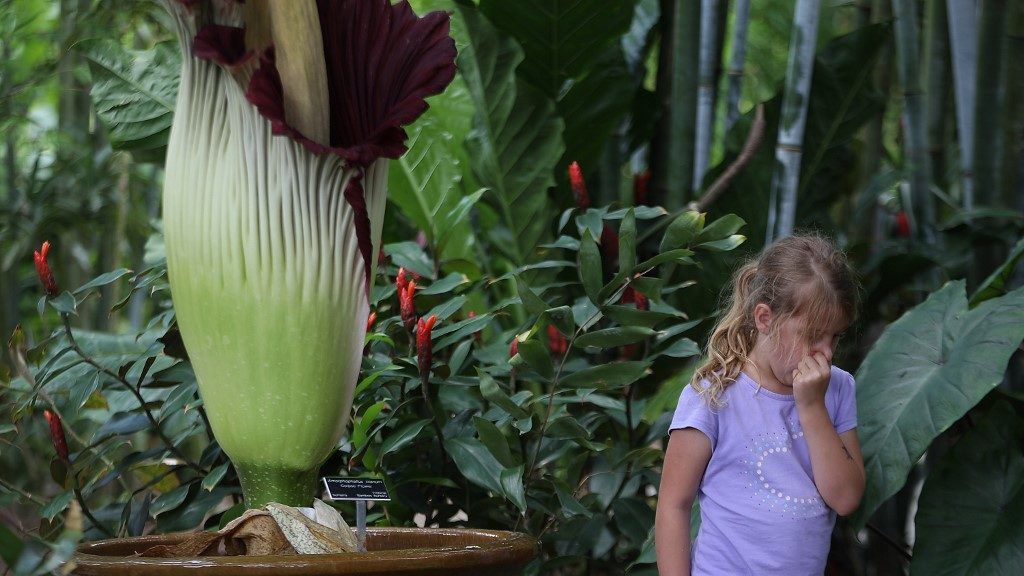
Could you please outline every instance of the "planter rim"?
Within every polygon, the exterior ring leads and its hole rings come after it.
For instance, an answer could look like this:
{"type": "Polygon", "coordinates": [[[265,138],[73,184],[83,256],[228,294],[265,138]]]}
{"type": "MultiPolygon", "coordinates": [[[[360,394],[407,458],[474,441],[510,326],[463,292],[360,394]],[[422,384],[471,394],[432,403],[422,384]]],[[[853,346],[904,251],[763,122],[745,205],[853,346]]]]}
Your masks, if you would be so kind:
{"type": "Polygon", "coordinates": [[[192,573],[233,574],[235,569],[244,574],[335,574],[416,573],[432,569],[457,571],[462,568],[484,570],[489,566],[524,566],[538,555],[536,538],[524,533],[494,530],[451,528],[394,528],[367,528],[367,543],[373,549],[373,542],[396,537],[413,541],[410,547],[373,550],[363,553],[292,555],[186,557],[176,558],[141,557],[132,555],[130,551],[159,544],[176,544],[195,533],[191,532],[100,540],[80,545],[73,559],[76,565],[75,574],[169,574],[168,570],[181,567],[192,573]],[[414,540],[422,540],[426,545],[417,546],[414,540]],[[268,573],[260,568],[273,570],[268,573]]]}

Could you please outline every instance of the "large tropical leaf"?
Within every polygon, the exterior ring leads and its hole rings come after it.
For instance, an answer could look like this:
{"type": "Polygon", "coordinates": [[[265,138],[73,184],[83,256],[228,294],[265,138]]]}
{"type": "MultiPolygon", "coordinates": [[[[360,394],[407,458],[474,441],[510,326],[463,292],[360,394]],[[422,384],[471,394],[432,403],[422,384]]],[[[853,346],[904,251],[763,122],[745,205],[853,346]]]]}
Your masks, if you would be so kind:
{"type": "Polygon", "coordinates": [[[390,164],[389,200],[424,232],[432,245],[455,236],[462,240],[457,242],[444,242],[446,249],[442,254],[447,257],[467,257],[471,248],[472,231],[466,218],[455,220],[453,212],[470,190],[464,184],[464,178],[469,175],[468,163],[462,143],[469,131],[473,113],[472,101],[463,81],[457,77],[444,93],[428,100],[430,107],[409,129],[408,152],[390,164]]]}
{"type": "Polygon", "coordinates": [[[860,438],[862,442],[867,480],[866,493],[854,520],[857,525],[863,525],[882,502],[902,487],[911,468],[924,453],[934,438],[954,423],[1001,382],[1009,358],[1024,338],[1024,287],[986,302],[969,311],[963,280],[949,283],[887,328],[865,359],[856,375],[860,438]]]}
{"type": "Polygon", "coordinates": [[[911,575],[942,576],[968,575],[1005,576],[1024,574],[1024,484],[1024,421],[1007,402],[999,402],[992,407],[974,428],[957,443],[930,474],[923,488],[915,521],[917,537],[911,569],[911,575]]]}
{"type": "Polygon", "coordinates": [[[91,40],[77,45],[77,49],[86,57],[92,77],[91,97],[100,119],[107,129],[112,148],[132,151],[138,159],[162,162],[168,140],[179,80],[180,50],[171,43],[162,43],[147,51],[132,51],[111,40],[91,40]]]}
{"type": "Polygon", "coordinates": [[[522,47],[526,57],[519,71],[520,76],[541,90],[552,99],[560,99],[567,81],[577,77],[592,66],[604,52],[606,47],[619,39],[629,28],[633,20],[635,0],[618,0],[611,2],[604,0],[481,0],[480,9],[495,26],[514,37],[522,47]]]}
{"type": "Polygon", "coordinates": [[[546,230],[551,217],[546,192],[554,184],[553,169],[564,149],[562,142],[563,121],[554,113],[554,103],[535,89],[517,80],[515,72],[523,57],[522,50],[514,40],[501,34],[482,16],[471,2],[461,1],[454,5],[468,33],[469,42],[459,54],[458,65],[476,108],[472,129],[466,140],[472,170],[480,184],[491,189],[484,197],[496,210],[508,236],[497,243],[516,264],[525,262],[546,230]]]}

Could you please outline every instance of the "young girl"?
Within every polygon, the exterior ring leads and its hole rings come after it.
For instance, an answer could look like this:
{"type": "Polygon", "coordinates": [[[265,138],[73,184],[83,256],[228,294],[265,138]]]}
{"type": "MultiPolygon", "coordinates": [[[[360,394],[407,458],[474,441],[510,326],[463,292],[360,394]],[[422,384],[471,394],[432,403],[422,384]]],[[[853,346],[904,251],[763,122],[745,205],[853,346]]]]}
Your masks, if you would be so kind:
{"type": "Polygon", "coordinates": [[[701,575],[751,575],[820,576],[824,571],[836,515],[850,514],[858,507],[866,482],[857,434],[854,382],[850,374],[830,364],[840,335],[853,322],[857,307],[857,283],[844,255],[819,236],[794,236],[777,241],[734,274],[729,310],[720,320],[709,340],[706,363],[697,370],[690,385],[683,390],[672,422],[659,493],[656,521],[656,549],[660,576],[701,575]],[[699,493],[701,523],[691,551],[691,506],[699,493]]]}

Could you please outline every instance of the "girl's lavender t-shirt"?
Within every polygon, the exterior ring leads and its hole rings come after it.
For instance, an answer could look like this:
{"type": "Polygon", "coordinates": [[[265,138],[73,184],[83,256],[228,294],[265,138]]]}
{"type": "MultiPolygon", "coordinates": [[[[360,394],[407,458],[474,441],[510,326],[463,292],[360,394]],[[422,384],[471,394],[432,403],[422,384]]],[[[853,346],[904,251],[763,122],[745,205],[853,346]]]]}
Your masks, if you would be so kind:
{"type": "MultiPolygon", "coordinates": [[[[814,483],[808,447],[801,427],[794,397],[762,389],[748,374],[741,372],[736,382],[726,388],[723,394],[724,406],[713,410],[689,385],[683,390],[669,430],[691,427],[703,432],[711,441],[712,455],[699,488],[701,523],[692,551],[692,576],[749,575],[820,576],[824,571],[836,514],[824,503],[814,483]]],[[[838,434],[857,427],[854,380],[850,374],[833,366],[824,402],[838,434]]]]}

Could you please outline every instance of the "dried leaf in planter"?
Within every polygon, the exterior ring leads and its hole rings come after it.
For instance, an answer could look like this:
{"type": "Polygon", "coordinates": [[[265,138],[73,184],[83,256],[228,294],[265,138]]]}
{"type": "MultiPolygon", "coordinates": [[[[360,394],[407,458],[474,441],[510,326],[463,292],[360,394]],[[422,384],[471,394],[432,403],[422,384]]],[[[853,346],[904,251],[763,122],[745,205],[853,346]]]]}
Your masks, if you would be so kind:
{"type": "Polygon", "coordinates": [[[355,533],[336,509],[319,499],[314,499],[314,509],[316,513],[317,522],[331,529],[336,530],[341,538],[351,550],[358,550],[358,541],[355,533]]]}
{"type": "Polygon", "coordinates": [[[299,554],[324,554],[354,552],[355,548],[347,543],[340,532],[326,527],[310,519],[294,508],[272,502],[265,506],[269,513],[274,517],[285,536],[299,554]]]}
{"type": "Polygon", "coordinates": [[[217,555],[222,535],[215,532],[198,532],[181,543],[174,545],[157,545],[142,551],[139,555],[145,557],[175,558],[217,555]]]}
{"type": "Polygon", "coordinates": [[[248,556],[294,554],[294,550],[271,515],[263,509],[248,510],[239,517],[224,526],[220,532],[224,537],[224,551],[226,555],[244,555],[248,556]]]}

